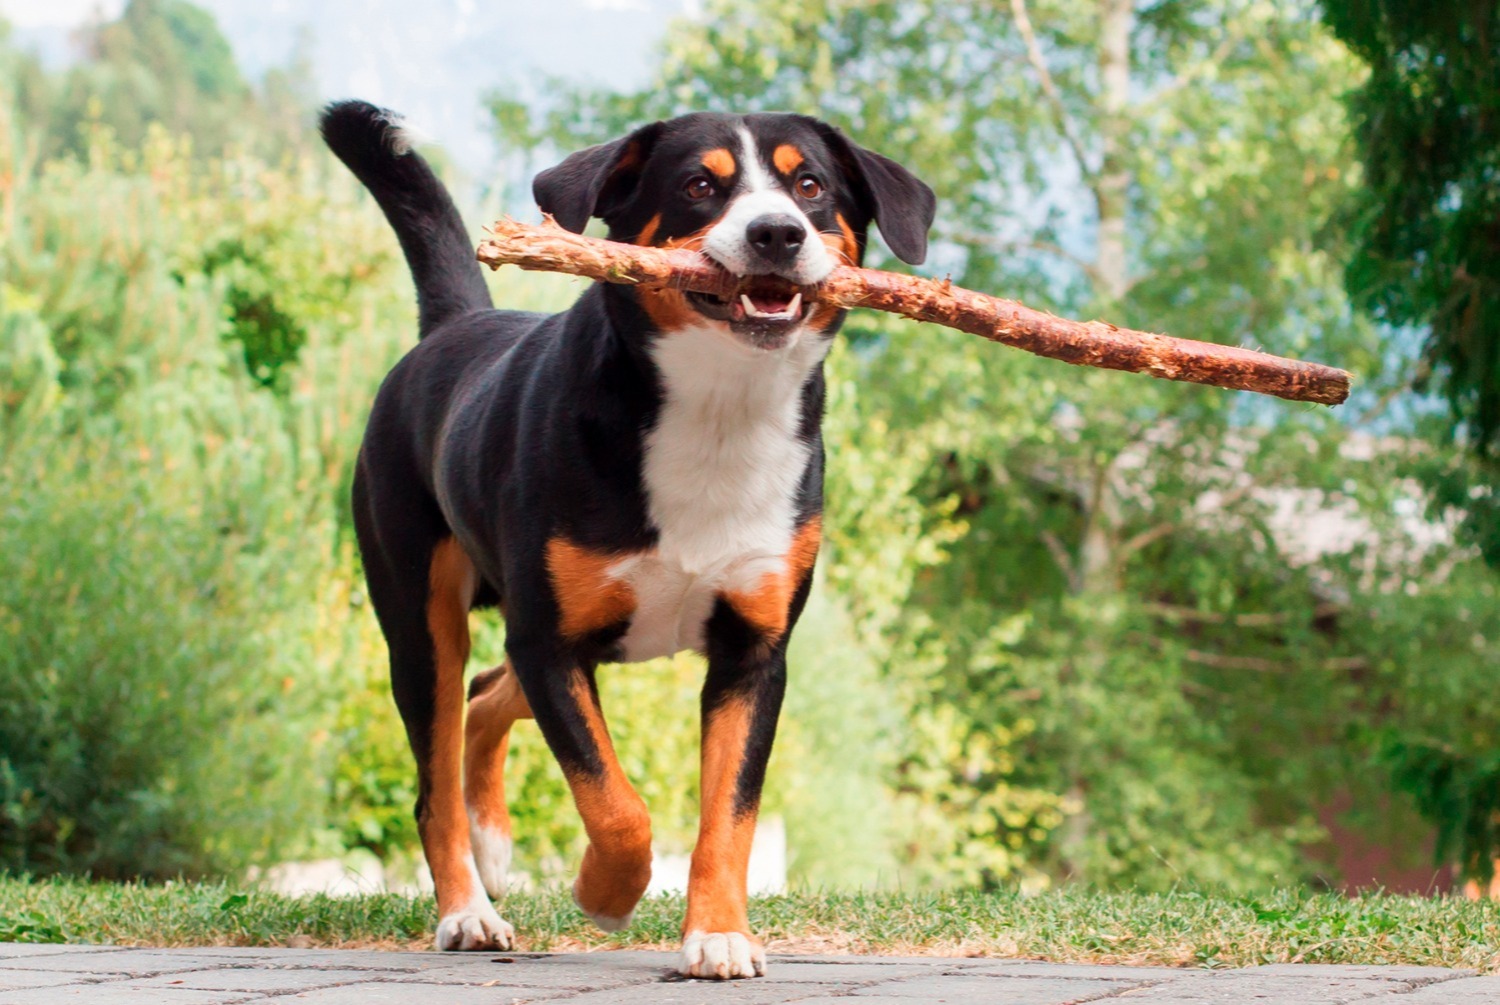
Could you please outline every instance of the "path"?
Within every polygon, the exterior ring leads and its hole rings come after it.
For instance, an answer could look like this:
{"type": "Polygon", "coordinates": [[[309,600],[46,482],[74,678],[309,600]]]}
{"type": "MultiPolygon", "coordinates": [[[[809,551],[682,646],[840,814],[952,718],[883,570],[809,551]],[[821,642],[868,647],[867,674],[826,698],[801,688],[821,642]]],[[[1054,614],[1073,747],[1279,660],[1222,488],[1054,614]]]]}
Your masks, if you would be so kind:
{"type": "Polygon", "coordinates": [[[767,978],[721,983],[678,980],[670,970],[675,954],[633,951],[580,954],[455,954],[237,948],[141,949],[0,943],[0,1005],[226,1005],[269,1002],[338,1005],[518,1005],[522,1003],[723,1003],[844,1002],[848,1005],[914,1005],[919,1002],[981,1005],[1061,1005],[1078,1002],[1119,1002],[1123,1005],[1191,1005],[1195,1003],[1254,1003],[1258,1005],[1318,1005],[1357,1002],[1439,1005],[1492,1005],[1500,1000],[1500,977],[1429,967],[1284,965],[1217,971],[1052,964],[991,959],[854,957],[771,957],[767,978]]]}

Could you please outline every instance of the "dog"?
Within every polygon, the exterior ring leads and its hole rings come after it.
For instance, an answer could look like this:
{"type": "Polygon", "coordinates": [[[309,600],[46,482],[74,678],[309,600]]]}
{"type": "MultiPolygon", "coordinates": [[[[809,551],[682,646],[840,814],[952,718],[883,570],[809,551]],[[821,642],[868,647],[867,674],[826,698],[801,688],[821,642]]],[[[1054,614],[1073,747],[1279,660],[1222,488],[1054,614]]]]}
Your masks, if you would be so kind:
{"type": "Polygon", "coordinates": [[[572,892],[580,909],[607,932],[627,926],[651,874],[650,816],[615,759],[594,675],[599,663],[640,661],[693,649],[708,658],[702,694],[701,823],[692,857],[679,971],[686,976],[724,979],[764,974],[764,950],[747,923],[747,866],[761,790],[785,687],[787,642],[807,599],[822,529],[824,360],[844,313],[816,300],[815,286],[838,264],[860,264],[872,222],[894,254],[911,264],[923,261],[936,205],[931,189],[894,161],[863,148],[826,123],[797,114],[692,114],[646,125],[622,138],[575,153],[534,179],[534,200],[562,226],[577,233],[598,216],[614,241],[699,249],[742,280],[734,298],[596,283],[559,315],[495,310],[458,211],[391,112],[355,100],[328,106],[320,124],[327,145],[372,193],[397,235],[416,285],[420,339],[378,389],[357,462],[351,502],[370,597],[389,650],[392,688],[418,768],[417,820],[439,907],[438,949],[509,949],[514,931],[491,904],[504,894],[512,844],[502,776],[511,724],[533,717],[565,774],[589,840],[572,892]],[[463,686],[472,608],[498,605],[506,622],[505,662],[463,686]]]}

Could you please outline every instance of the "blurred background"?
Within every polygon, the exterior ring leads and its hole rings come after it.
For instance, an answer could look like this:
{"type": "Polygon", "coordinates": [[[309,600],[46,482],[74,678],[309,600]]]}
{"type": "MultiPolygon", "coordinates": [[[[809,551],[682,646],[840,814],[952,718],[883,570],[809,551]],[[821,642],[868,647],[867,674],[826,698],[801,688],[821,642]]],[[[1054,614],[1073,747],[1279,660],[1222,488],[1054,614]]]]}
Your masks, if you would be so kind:
{"type": "MultiPolygon", "coordinates": [[[[385,681],[385,652],[364,596],[346,499],[367,403],[387,369],[415,340],[413,293],[395,241],[371,201],[316,140],[315,113],[327,99],[362,96],[411,114],[474,229],[506,210],[534,219],[529,177],[571,150],[679,111],[785,109],[819,115],[916,171],[941,198],[928,272],[1056,312],[1319,360],[1356,372],[1354,399],[1334,410],[1067,366],[880,314],[853,315],[829,360],[827,544],[814,601],[797,634],[787,711],[767,787],[766,812],[784,824],[787,882],[828,887],[1201,887],[1237,892],[1289,886],[1485,893],[1500,846],[1500,503],[1495,431],[1500,427],[1500,20],[1493,3],[1418,4],[1412,0],[870,0],[558,0],[554,3],[0,0],[0,872],[114,878],[230,874],[296,860],[414,862],[413,769],[385,681]]],[[[663,854],[688,850],[696,824],[697,660],[601,670],[601,688],[623,762],[652,809],[663,854]]],[[[560,774],[528,722],[511,757],[518,868],[538,883],[566,874],[583,841],[560,774]]],[[[564,309],[582,288],[574,279],[503,272],[491,278],[501,306],[564,309]]],[[[501,659],[503,626],[477,624],[475,670],[501,659]]]]}

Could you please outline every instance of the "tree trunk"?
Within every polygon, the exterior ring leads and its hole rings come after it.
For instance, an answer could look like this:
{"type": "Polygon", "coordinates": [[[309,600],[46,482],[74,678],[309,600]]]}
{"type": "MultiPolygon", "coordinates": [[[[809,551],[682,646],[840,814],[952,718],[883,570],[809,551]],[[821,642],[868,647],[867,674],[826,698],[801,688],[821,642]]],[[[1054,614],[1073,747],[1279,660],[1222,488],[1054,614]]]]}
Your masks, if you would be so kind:
{"type": "Polygon", "coordinates": [[[1099,121],[1100,167],[1094,187],[1098,213],[1096,275],[1100,288],[1095,293],[1111,307],[1124,298],[1129,286],[1126,239],[1126,217],[1130,178],[1124,156],[1129,134],[1130,39],[1134,21],[1133,0],[1101,0],[1099,121]]]}

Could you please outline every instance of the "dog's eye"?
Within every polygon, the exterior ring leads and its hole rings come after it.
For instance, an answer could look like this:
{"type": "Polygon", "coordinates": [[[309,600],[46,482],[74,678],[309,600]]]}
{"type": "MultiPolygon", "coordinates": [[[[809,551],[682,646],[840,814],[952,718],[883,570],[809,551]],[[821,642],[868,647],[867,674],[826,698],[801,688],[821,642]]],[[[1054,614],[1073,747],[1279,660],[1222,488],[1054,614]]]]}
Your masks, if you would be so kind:
{"type": "Polygon", "coordinates": [[[685,184],[684,191],[688,198],[695,200],[706,198],[714,192],[714,186],[704,177],[694,177],[685,184]]]}
{"type": "Polygon", "coordinates": [[[817,178],[811,175],[804,175],[797,181],[797,190],[799,194],[808,199],[815,199],[822,193],[823,187],[817,178]]]}

